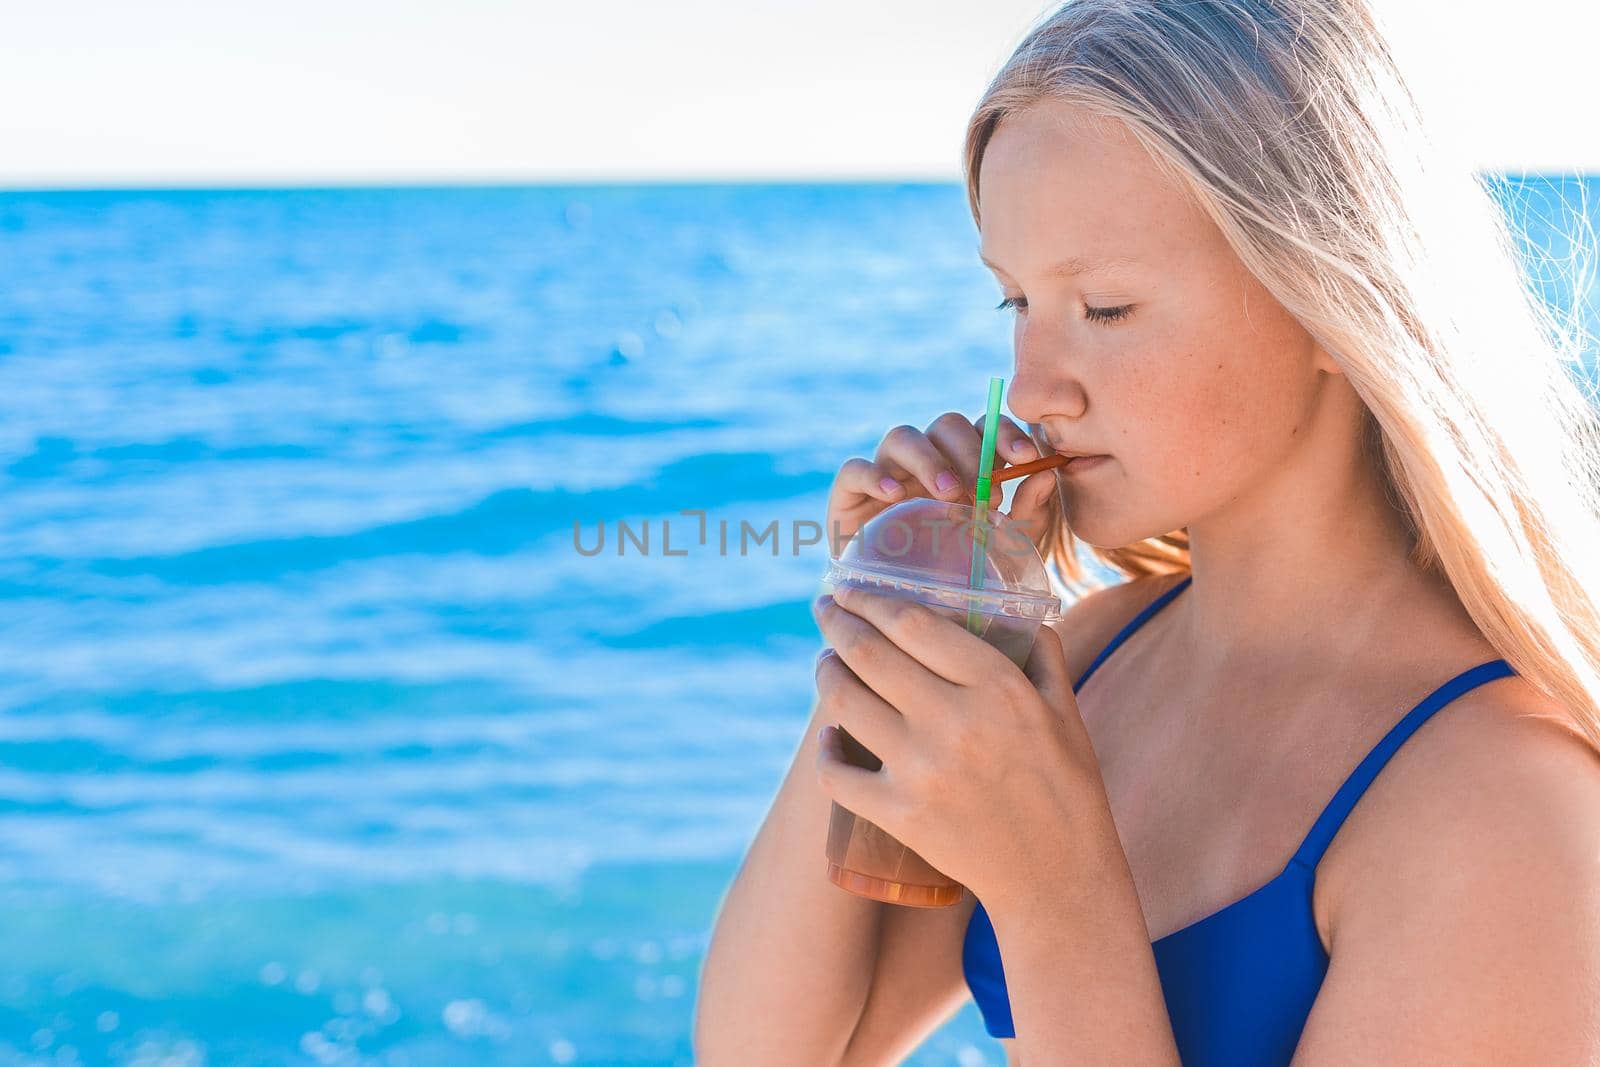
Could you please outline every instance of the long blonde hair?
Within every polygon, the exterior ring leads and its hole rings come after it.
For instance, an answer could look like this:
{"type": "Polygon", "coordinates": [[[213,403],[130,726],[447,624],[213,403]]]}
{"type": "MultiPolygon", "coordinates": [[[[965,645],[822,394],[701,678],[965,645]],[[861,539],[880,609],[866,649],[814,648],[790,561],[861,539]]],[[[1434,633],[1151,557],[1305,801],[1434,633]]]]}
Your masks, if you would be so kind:
{"type": "MultiPolygon", "coordinates": [[[[1123,123],[1164,172],[1193,194],[1244,264],[1340,366],[1365,406],[1364,446],[1413,539],[1412,563],[1446,578],[1484,635],[1519,673],[1570,713],[1572,724],[1600,749],[1600,441],[1591,387],[1580,383],[1586,337],[1574,308],[1560,314],[1528,285],[1507,218],[1482,177],[1428,130],[1371,10],[1363,0],[1069,0],[1033,26],[988,86],[967,127],[964,164],[970,211],[980,227],[978,176],[985,149],[1001,120],[1042,100],[1061,100],[1123,123]]],[[[1113,571],[1129,576],[1187,571],[1190,565],[1186,527],[1123,547],[1091,549],[1113,571]]],[[[1058,499],[1048,551],[1069,584],[1091,588],[1058,499]]],[[[1572,292],[1582,294],[1593,259],[1578,262],[1572,292]]]]}

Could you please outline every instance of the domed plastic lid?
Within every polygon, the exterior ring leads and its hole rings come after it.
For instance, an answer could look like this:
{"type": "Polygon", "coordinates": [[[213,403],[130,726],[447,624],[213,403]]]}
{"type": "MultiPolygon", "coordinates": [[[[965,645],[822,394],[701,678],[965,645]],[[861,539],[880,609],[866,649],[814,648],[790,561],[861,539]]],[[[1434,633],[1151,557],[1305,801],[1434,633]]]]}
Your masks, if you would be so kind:
{"type": "Polygon", "coordinates": [[[982,522],[986,541],[983,587],[975,591],[970,583],[974,535],[979,528],[976,508],[921,497],[890,507],[864,525],[830,565],[825,581],[883,585],[908,592],[922,600],[993,615],[1017,616],[1047,622],[1060,618],[1060,600],[1053,594],[1044,562],[1023,529],[1004,515],[990,510],[982,522]]]}

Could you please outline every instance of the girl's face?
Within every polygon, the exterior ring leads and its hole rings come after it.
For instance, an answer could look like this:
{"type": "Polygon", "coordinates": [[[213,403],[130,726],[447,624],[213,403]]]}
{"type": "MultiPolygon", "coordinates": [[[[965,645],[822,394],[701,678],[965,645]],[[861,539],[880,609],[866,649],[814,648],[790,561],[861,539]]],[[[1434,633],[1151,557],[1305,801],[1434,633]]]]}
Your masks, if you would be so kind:
{"type": "Polygon", "coordinates": [[[1170,182],[1120,123],[1092,118],[1070,104],[1044,102],[1002,121],[987,147],[980,170],[981,253],[1014,306],[1015,369],[1008,395],[1010,409],[1056,450],[1104,454],[1108,458],[1059,477],[1068,522],[1077,537],[1097,547],[1114,548],[1190,525],[1227,505],[1272,500],[1269,482],[1296,469],[1286,461],[1307,449],[1320,391],[1339,368],[1253,277],[1186,192],[1170,182]]]}

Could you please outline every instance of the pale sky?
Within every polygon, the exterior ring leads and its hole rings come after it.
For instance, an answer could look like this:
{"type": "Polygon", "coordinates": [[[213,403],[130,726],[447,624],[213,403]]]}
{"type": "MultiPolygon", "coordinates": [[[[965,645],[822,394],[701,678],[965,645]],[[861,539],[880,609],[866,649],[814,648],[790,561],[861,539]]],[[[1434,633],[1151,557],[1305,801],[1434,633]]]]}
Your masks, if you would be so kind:
{"type": "MultiPolygon", "coordinates": [[[[279,0],[263,4],[218,0],[14,0],[7,4],[0,54],[0,187],[457,181],[821,178],[957,179],[964,123],[985,84],[1033,19],[1056,5],[1035,0],[676,0],[615,0],[590,4],[497,0],[279,0]]],[[[1374,0],[1419,93],[1465,138],[1478,165],[1492,170],[1600,171],[1600,133],[1592,75],[1600,12],[1593,0],[1374,0]]]]}

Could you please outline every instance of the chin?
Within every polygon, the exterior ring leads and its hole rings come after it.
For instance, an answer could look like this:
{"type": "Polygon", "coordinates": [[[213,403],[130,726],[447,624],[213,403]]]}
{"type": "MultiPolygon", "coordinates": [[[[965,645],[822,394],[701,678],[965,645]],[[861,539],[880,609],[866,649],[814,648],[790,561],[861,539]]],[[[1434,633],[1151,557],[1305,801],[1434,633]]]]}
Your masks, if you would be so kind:
{"type": "Polygon", "coordinates": [[[1067,525],[1076,540],[1094,548],[1109,550],[1126,547],[1152,537],[1159,536],[1173,528],[1138,520],[1137,516],[1119,515],[1097,515],[1091,508],[1074,515],[1067,525]]]}
{"type": "Polygon", "coordinates": [[[1068,527],[1077,541],[1094,548],[1103,549],[1114,549],[1131,543],[1139,538],[1125,536],[1118,530],[1102,522],[1097,522],[1085,516],[1083,520],[1069,523],[1068,527]]]}

